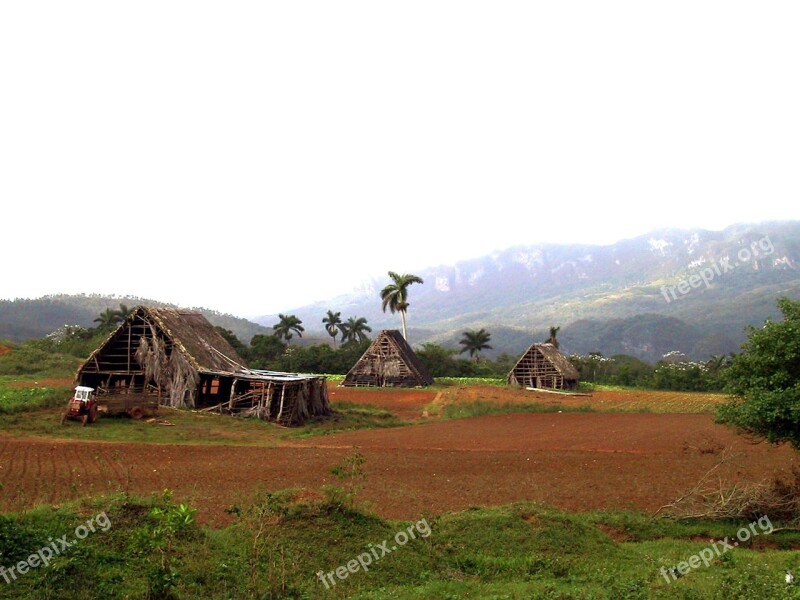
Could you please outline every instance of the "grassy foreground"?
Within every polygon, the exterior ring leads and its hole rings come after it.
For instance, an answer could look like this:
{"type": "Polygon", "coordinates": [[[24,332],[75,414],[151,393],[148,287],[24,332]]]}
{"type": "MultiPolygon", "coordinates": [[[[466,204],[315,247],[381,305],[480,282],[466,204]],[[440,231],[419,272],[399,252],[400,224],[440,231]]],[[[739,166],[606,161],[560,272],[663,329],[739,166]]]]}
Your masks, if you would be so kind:
{"type": "Polygon", "coordinates": [[[326,500],[308,501],[297,490],[255,496],[252,506],[229,508],[237,521],[221,531],[196,526],[191,508],[173,503],[168,495],[146,499],[119,496],[91,499],[58,508],[44,508],[0,517],[0,565],[7,570],[66,534],[72,545],[51,559],[5,581],[0,570],[0,598],[132,598],[399,598],[497,599],[506,598],[632,598],[758,598],[762,600],[800,597],[783,582],[783,569],[795,568],[800,560],[800,534],[783,531],[754,537],[755,543],[735,548],[669,584],[658,569],[675,565],[709,546],[708,540],[733,536],[745,523],[649,521],[645,516],[629,513],[567,514],[538,504],[524,503],[425,517],[416,522],[387,521],[347,507],[341,490],[329,490],[326,500]],[[94,518],[95,532],[78,541],[76,528],[94,518]],[[334,573],[325,586],[316,573],[334,573]]]}

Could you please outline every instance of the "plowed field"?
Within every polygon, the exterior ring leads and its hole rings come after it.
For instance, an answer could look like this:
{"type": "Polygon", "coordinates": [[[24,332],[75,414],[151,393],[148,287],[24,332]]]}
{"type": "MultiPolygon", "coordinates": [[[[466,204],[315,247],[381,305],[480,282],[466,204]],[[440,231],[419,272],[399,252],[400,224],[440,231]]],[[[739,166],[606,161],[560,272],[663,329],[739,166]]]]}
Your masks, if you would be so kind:
{"type": "Polygon", "coordinates": [[[792,449],[750,444],[704,414],[553,413],[493,416],[470,419],[431,422],[399,428],[356,431],[283,442],[279,448],[86,442],[15,438],[10,431],[0,436],[0,477],[3,509],[18,508],[99,493],[126,490],[137,493],[159,492],[167,487],[199,508],[199,516],[204,522],[223,523],[230,519],[224,508],[247,502],[258,487],[269,490],[300,486],[316,494],[325,483],[337,483],[328,470],[358,446],[366,457],[366,483],[359,497],[372,502],[376,512],[387,517],[404,518],[480,505],[505,503],[520,500],[539,500],[570,510],[627,508],[653,510],[687,490],[719,460],[722,448],[730,448],[738,456],[718,471],[725,483],[756,481],[787,471],[797,459],[792,449]]]}

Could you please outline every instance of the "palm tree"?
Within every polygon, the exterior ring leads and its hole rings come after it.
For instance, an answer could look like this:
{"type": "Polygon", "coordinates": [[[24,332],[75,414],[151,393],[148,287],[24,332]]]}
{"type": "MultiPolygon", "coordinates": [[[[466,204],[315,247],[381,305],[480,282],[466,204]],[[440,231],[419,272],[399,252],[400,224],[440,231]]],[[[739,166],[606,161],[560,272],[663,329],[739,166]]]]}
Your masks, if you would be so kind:
{"type": "Polygon", "coordinates": [[[380,295],[382,302],[382,306],[384,313],[389,308],[392,314],[399,312],[401,316],[403,337],[407,340],[406,317],[406,313],[409,306],[408,297],[408,287],[414,283],[424,284],[422,278],[411,274],[406,274],[400,275],[389,270],[388,275],[394,281],[382,289],[380,295]]]}
{"type": "Polygon", "coordinates": [[[358,318],[350,317],[346,323],[342,323],[338,326],[341,332],[343,344],[354,342],[359,343],[367,339],[366,333],[367,333],[372,331],[371,327],[367,326],[367,319],[363,317],[358,318]]]}
{"type": "Polygon", "coordinates": [[[556,338],[557,334],[561,327],[550,326],[550,336],[546,342],[553,345],[557,350],[559,347],[559,343],[556,338]]]}
{"type": "Polygon", "coordinates": [[[98,323],[98,329],[105,330],[112,329],[119,319],[119,316],[115,310],[108,308],[100,314],[93,322],[98,323]]]}
{"type": "Polygon", "coordinates": [[[288,342],[293,336],[293,332],[297,333],[298,337],[302,337],[302,333],[304,329],[302,326],[302,321],[294,315],[286,315],[280,314],[278,315],[280,322],[273,326],[273,332],[279,339],[282,338],[288,342]]]}
{"type": "Polygon", "coordinates": [[[483,328],[477,331],[471,330],[465,331],[462,338],[459,342],[463,347],[460,353],[469,352],[471,359],[473,356],[478,363],[480,351],[486,349],[492,349],[492,346],[488,344],[491,338],[491,334],[483,328]]]}
{"type": "Polygon", "coordinates": [[[729,357],[724,355],[712,355],[709,360],[705,363],[707,368],[710,373],[717,374],[729,365],[729,357]]]}
{"type": "Polygon", "coordinates": [[[323,317],[322,321],[325,325],[325,328],[328,333],[333,339],[333,346],[336,350],[336,337],[339,332],[339,326],[342,322],[340,317],[341,313],[328,310],[326,317],[323,317]]]}
{"type": "Polygon", "coordinates": [[[120,322],[124,321],[128,315],[132,310],[124,304],[120,303],[119,310],[115,311],[118,317],[117,321],[120,322]]]}

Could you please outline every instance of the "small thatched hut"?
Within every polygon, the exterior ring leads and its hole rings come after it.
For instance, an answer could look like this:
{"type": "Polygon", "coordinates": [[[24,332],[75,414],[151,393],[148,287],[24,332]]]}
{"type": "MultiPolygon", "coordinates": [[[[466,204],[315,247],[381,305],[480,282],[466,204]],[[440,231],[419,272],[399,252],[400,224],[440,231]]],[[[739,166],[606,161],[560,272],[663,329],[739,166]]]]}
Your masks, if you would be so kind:
{"type": "Polygon", "coordinates": [[[433,384],[433,379],[425,366],[415,354],[398,330],[382,330],[355,365],[347,374],[341,385],[355,387],[365,386],[384,387],[410,387],[427,386],[433,384]]]}
{"type": "Polygon", "coordinates": [[[325,377],[249,370],[237,353],[202,314],[167,308],[140,307],[134,309],[117,329],[86,360],[77,373],[77,384],[97,389],[98,397],[133,394],[157,399],[160,404],[176,407],[215,408],[221,412],[253,416],[287,425],[302,424],[309,416],[330,414],[325,377]]]}
{"type": "Polygon", "coordinates": [[[576,389],[578,385],[579,373],[572,363],[551,343],[538,343],[533,345],[523,354],[507,377],[507,382],[512,385],[518,385],[535,388],[564,389],[576,389]]]}

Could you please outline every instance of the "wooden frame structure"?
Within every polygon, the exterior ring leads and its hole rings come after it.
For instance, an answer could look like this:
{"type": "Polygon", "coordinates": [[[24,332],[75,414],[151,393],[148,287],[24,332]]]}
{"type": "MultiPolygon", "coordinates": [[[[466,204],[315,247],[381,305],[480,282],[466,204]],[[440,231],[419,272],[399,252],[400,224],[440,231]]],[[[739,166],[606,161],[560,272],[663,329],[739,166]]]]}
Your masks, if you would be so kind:
{"type": "Polygon", "coordinates": [[[577,370],[561,352],[553,345],[548,343],[533,344],[521,357],[507,376],[507,382],[512,385],[518,385],[531,388],[562,389],[572,390],[578,387],[579,374],[577,370]]]}
{"type": "Polygon", "coordinates": [[[348,373],[341,385],[348,387],[361,387],[365,386],[380,387],[416,387],[432,385],[433,379],[425,366],[415,354],[398,330],[382,330],[362,356],[348,373]]]}
{"type": "Polygon", "coordinates": [[[99,399],[133,395],[168,406],[213,409],[230,414],[253,416],[285,425],[299,425],[310,417],[330,414],[326,378],[321,376],[269,372],[248,369],[235,351],[202,314],[166,308],[154,308],[139,306],[134,309],[123,322],[81,366],[76,377],[77,384],[95,388],[99,399]]]}

